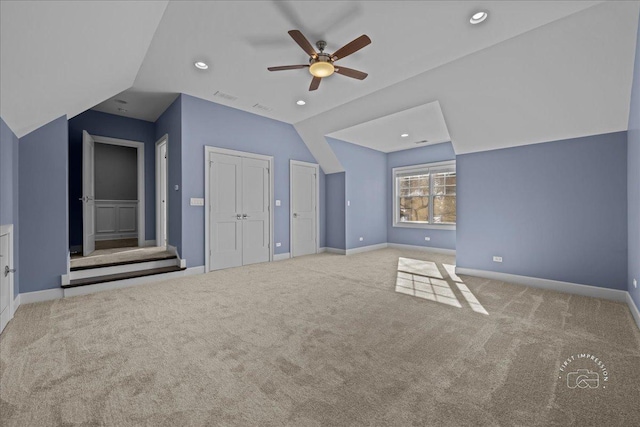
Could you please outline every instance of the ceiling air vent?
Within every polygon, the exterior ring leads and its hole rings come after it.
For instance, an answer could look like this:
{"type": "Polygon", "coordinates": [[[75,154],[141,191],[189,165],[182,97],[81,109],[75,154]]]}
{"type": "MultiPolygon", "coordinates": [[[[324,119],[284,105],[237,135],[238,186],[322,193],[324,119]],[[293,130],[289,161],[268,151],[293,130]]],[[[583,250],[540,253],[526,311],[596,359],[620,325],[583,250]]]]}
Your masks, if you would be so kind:
{"type": "Polygon", "coordinates": [[[227,94],[220,91],[216,91],[213,96],[224,99],[228,101],[234,101],[238,99],[238,98],[232,95],[227,94]]]}
{"type": "Polygon", "coordinates": [[[428,142],[428,140],[422,140],[414,142],[414,144],[423,144],[428,142]]]}
{"type": "Polygon", "coordinates": [[[255,108],[266,112],[274,110],[272,108],[258,103],[257,102],[254,106],[253,104],[253,108],[255,108]]]}

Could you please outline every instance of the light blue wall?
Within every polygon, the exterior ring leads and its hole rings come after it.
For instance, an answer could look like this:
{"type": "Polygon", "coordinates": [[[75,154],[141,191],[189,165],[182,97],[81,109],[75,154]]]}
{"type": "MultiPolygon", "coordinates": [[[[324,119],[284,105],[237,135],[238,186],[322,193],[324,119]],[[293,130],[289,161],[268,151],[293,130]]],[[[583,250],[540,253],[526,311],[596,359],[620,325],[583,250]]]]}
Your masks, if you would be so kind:
{"type": "Polygon", "coordinates": [[[143,142],[145,147],[145,240],[155,240],[155,123],[89,110],[69,120],[69,205],[70,233],[69,240],[71,246],[82,246],[82,203],[79,199],[82,195],[82,131],[84,130],[93,135],[143,142]]]}
{"type": "Polygon", "coordinates": [[[627,158],[628,206],[628,289],[636,305],[640,309],[640,287],[634,288],[632,282],[634,278],[640,282],[640,20],[639,18],[638,32],[636,44],[636,52],[628,130],[627,158]]]}
{"type": "Polygon", "coordinates": [[[326,240],[326,247],[338,249],[346,249],[346,184],[345,171],[339,173],[327,174],[325,178],[326,192],[326,230],[325,234],[326,240]]]}
{"type": "Polygon", "coordinates": [[[457,213],[457,263],[459,267],[493,271],[616,289],[627,289],[627,161],[626,132],[614,133],[457,156],[457,213]],[[493,255],[503,256],[503,264],[492,262],[493,255]]]}
{"type": "Polygon", "coordinates": [[[317,163],[292,125],[242,111],[183,94],[180,98],[182,104],[182,257],[186,259],[189,267],[204,265],[204,207],[189,206],[189,199],[193,197],[204,198],[204,147],[209,146],[274,156],[274,199],[281,199],[281,206],[274,208],[274,240],[281,243],[281,248],[274,248],[274,254],[289,252],[289,159],[317,163]]]}
{"type": "Polygon", "coordinates": [[[387,211],[388,189],[385,172],[387,155],[382,152],[328,137],[326,139],[346,171],[346,200],[350,202],[346,208],[346,249],[351,249],[359,247],[373,245],[387,242],[387,211]],[[365,239],[359,242],[360,237],[365,239]]]}
{"type": "Polygon", "coordinates": [[[20,243],[19,247],[20,257],[20,293],[30,292],[60,287],[60,277],[67,272],[68,236],[68,126],[66,117],[62,116],[19,139],[19,187],[20,243]]]}
{"type": "Polygon", "coordinates": [[[410,166],[457,159],[451,142],[443,143],[394,152],[387,154],[386,177],[385,187],[388,194],[385,200],[388,218],[387,225],[387,238],[389,243],[404,244],[449,249],[456,249],[456,230],[448,230],[392,227],[393,217],[393,180],[392,169],[396,167],[410,166]],[[427,236],[432,240],[424,241],[427,236]]]}
{"type": "Polygon", "coordinates": [[[155,140],[160,140],[164,135],[168,135],[168,203],[167,207],[168,215],[168,231],[167,236],[168,244],[177,248],[179,254],[182,254],[182,201],[181,197],[182,187],[182,95],[180,95],[158,119],[155,124],[155,140]],[[176,184],[179,189],[175,190],[176,184]]]}
{"type": "Polygon", "coordinates": [[[0,225],[13,224],[13,267],[17,270],[14,274],[14,295],[16,298],[19,293],[19,276],[20,272],[19,263],[19,220],[18,212],[19,208],[18,197],[18,139],[1,117],[0,119],[0,225]]]}

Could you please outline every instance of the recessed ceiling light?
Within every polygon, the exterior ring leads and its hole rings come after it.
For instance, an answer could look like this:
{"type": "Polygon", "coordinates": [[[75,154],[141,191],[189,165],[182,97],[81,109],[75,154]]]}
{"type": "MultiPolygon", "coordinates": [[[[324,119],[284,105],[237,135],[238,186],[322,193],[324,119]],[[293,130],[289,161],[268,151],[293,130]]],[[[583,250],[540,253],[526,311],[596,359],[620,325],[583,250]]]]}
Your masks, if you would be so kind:
{"type": "Polygon", "coordinates": [[[473,24],[478,24],[484,21],[485,21],[488,16],[488,13],[484,11],[480,11],[473,14],[470,19],[470,23],[473,24]]]}
{"type": "Polygon", "coordinates": [[[113,101],[119,104],[127,104],[127,101],[120,99],[115,99],[117,100],[113,101]]]}
{"type": "Polygon", "coordinates": [[[306,104],[307,103],[303,100],[299,100],[295,103],[298,105],[302,106],[306,104]]]}
{"type": "Polygon", "coordinates": [[[400,135],[402,138],[405,138],[409,136],[409,134],[405,133],[404,133],[400,135]]]}
{"type": "Polygon", "coordinates": [[[199,69],[204,70],[208,69],[209,66],[205,62],[199,61],[194,63],[195,67],[199,69]]]}

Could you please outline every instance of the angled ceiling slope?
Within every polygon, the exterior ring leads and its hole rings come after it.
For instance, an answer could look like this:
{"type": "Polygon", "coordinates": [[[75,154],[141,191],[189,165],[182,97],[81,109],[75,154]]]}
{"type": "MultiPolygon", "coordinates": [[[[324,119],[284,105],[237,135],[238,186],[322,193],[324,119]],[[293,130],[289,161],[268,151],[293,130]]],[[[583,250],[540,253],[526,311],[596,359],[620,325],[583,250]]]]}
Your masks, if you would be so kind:
{"type": "Polygon", "coordinates": [[[451,141],[439,102],[434,101],[429,103],[365,122],[332,133],[327,136],[387,153],[451,141]]]}
{"type": "Polygon", "coordinates": [[[23,1],[1,1],[0,6],[0,115],[16,134],[20,137],[62,115],[73,117],[132,85],[167,5],[167,1],[23,1]]]}
{"type": "Polygon", "coordinates": [[[597,4],[592,1],[485,1],[481,5],[492,13],[484,28],[470,25],[469,18],[477,4],[465,1],[372,1],[365,2],[301,1],[217,1],[205,2],[174,1],[169,4],[133,87],[144,92],[180,92],[289,123],[296,123],[426,71],[597,4]],[[335,74],[323,80],[319,90],[309,93],[310,73],[305,69],[272,73],[266,67],[287,64],[305,64],[309,57],[286,33],[293,29],[300,30],[312,44],[321,39],[327,42],[326,52],[333,52],[362,34],[370,36],[373,43],[341,61],[341,65],[370,73],[365,80],[359,81],[335,74]],[[194,61],[203,61],[209,64],[208,71],[196,70],[194,61]],[[229,98],[215,97],[217,91],[229,94],[229,98]],[[304,108],[295,104],[298,99],[307,100],[304,108]],[[268,108],[256,108],[257,103],[268,108]]]}
{"type": "MultiPolygon", "coordinates": [[[[456,153],[460,154],[626,130],[628,119],[630,94],[640,2],[605,2],[428,71],[295,124],[309,135],[324,135],[438,99],[441,105],[456,153]]],[[[491,23],[487,21],[487,32],[491,23]]]]}

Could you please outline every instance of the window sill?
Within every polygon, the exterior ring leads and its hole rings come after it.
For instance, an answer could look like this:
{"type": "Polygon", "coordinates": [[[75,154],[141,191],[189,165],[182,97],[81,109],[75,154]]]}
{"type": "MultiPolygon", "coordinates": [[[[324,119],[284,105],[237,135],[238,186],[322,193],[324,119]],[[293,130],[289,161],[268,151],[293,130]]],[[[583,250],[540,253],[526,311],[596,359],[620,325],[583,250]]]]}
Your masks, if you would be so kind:
{"type": "Polygon", "coordinates": [[[403,228],[426,229],[449,230],[456,230],[456,224],[427,224],[413,223],[399,222],[393,224],[393,227],[403,228]]]}

